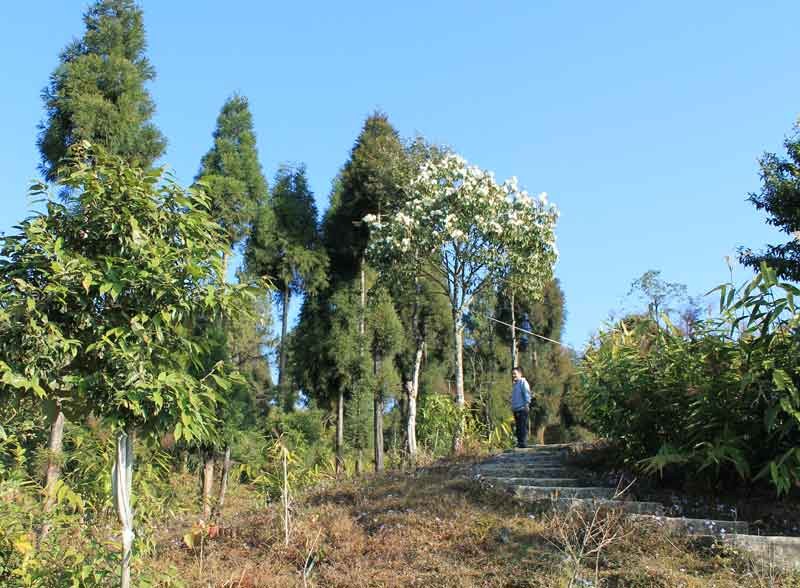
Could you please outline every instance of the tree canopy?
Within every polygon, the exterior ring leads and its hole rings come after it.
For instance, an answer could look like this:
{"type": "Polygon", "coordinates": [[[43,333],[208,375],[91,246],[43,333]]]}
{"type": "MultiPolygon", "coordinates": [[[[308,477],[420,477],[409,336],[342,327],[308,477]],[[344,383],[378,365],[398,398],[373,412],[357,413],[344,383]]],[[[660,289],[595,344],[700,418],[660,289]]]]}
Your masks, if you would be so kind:
{"type": "Polygon", "coordinates": [[[760,160],[762,187],[759,194],[750,194],[749,200],[757,209],[767,213],[767,223],[777,228],[790,237],[788,242],[777,245],[768,245],[766,249],[760,252],[754,252],[748,248],[740,248],[740,262],[757,270],[763,261],[774,268],[780,277],[795,281],[800,281],[800,125],[797,125],[793,136],[787,138],[784,144],[788,157],[781,157],[773,153],[767,153],[760,160]]]}
{"type": "Polygon", "coordinates": [[[231,248],[249,234],[260,204],[266,200],[268,188],[259,163],[252,117],[247,99],[239,95],[234,95],[225,102],[217,119],[212,148],[204,155],[195,181],[203,186],[210,198],[211,213],[224,230],[231,248]]]}
{"type": "Polygon", "coordinates": [[[146,45],[142,11],[133,0],[97,0],[83,16],[86,29],[83,37],[70,43],[60,55],[60,64],[51,75],[49,84],[42,92],[46,114],[45,120],[41,123],[38,144],[41,155],[41,168],[48,181],[56,181],[59,163],[71,145],[85,140],[102,147],[109,153],[120,156],[129,163],[147,168],[165,151],[166,140],[151,120],[156,108],[144,84],[155,79],[155,70],[145,55],[146,45]]]}

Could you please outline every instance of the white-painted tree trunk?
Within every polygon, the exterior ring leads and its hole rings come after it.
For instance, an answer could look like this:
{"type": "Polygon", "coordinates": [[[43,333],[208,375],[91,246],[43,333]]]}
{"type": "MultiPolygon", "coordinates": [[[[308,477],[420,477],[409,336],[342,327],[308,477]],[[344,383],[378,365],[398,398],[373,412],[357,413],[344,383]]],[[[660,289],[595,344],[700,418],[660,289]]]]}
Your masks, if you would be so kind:
{"type": "MultiPolygon", "coordinates": [[[[373,409],[374,467],[376,472],[381,472],[384,468],[383,418],[384,402],[382,384],[374,391],[373,409]]],[[[379,355],[374,358],[374,370],[376,377],[380,374],[382,359],[379,355]]]]}
{"type": "Polygon", "coordinates": [[[461,415],[457,424],[452,447],[454,453],[460,453],[463,449],[465,425],[463,412],[465,407],[464,376],[463,371],[463,332],[464,326],[460,311],[453,311],[454,333],[454,357],[455,379],[455,401],[456,407],[461,415]]]}
{"type": "Polygon", "coordinates": [[[130,567],[133,541],[134,537],[133,512],[131,504],[132,496],[132,480],[134,456],[133,451],[134,440],[132,431],[123,431],[118,435],[117,442],[115,463],[112,470],[112,489],[115,507],[122,527],[122,541],[121,588],[131,588],[131,572],[130,567]]]}
{"type": "Polygon", "coordinates": [[[416,347],[412,378],[406,385],[407,403],[407,416],[406,429],[407,449],[410,461],[413,465],[416,461],[418,449],[417,450],[416,427],[417,403],[419,387],[419,379],[424,353],[424,341],[419,337],[416,347]]]}

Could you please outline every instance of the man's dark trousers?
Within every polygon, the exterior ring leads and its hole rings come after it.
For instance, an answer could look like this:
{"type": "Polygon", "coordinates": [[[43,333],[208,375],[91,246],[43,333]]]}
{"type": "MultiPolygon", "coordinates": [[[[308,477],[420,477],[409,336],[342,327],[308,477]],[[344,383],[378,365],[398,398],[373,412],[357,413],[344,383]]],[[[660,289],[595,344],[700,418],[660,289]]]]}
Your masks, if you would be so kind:
{"type": "Polygon", "coordinates": [[[517,447],[522,448],[526,447],[528,430],[529,411],[526,409],[521,409],[523,410],[514,411],[515,426],[517,441],[517,447]]]}

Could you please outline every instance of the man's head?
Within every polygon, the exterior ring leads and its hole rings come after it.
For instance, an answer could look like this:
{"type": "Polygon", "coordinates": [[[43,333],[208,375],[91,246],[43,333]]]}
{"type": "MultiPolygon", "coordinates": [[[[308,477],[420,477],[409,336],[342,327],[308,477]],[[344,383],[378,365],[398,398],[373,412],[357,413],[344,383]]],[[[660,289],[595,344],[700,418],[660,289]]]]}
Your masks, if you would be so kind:
{"type": "Polygon", "coordinates": [[[515,366],[512,370],[511,374],[512,376],[512,381],[515,382],[520,379],[524,377],[524,374],[522,368],[518,366],[515,366]]]}

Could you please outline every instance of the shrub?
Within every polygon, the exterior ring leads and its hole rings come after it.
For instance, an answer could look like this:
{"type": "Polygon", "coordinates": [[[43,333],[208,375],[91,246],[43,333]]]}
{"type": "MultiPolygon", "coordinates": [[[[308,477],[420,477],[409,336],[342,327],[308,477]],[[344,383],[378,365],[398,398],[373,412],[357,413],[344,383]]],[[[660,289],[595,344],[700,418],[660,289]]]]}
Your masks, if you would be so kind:
{"type": "Polygon", "coordinates": [[[699,322],[688,335],[666,322],[662,328],[649,319],[627,320],[601,333],[586,353],[582,367],[583,391],[587,419],[598,433],[618,441],[628,462],[651,474],[673,469],[714,482],[735,475],[746,481],[768,478],[780,494],[800,482],[800,316],[793,300],[800,290],[791,284],[778,282],[773,271],[766,267],[749,283],[737,290],[726,284],[716,289],[720,295],[720,317],[699,322]]]}

